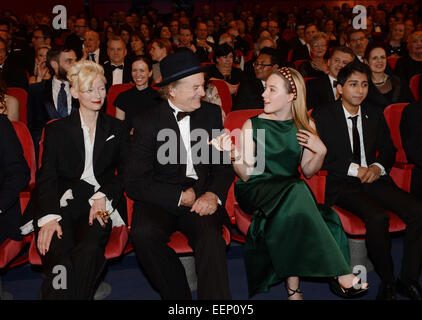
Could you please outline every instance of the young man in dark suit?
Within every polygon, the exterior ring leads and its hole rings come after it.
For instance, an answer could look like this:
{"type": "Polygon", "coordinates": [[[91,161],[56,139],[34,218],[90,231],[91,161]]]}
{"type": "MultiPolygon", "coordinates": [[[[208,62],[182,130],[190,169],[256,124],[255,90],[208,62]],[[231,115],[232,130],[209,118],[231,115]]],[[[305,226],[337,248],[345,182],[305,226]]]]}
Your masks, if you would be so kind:
{"type": "Polygon", "coordinates": [[[338,73],[342,68],[353,60],[355,56],[352,50],[347,47],[338,47],[333,49],[331,56],[328,60],[328,65],[329,73],[319,78],[309,80],[306,84],[307,94],[307,108],[315,110],[318,108],[334,103],[339,98],[339,94],[337,91],[337,77],[338,73]]]}
{"type": "Polygon", "coordinates": [[[0,244],[8,238],[14,240],[21,240],[20,229],[22,216],[19,198],[19,194],[27,185],[30,179],[30,171],[24,157],[22,148],[11,122],[8,120],[6,115],[0,115],[0,244]]]}
{"type": "Polygon", "coordinates": [[[69,82],[66,76],[67,72],[72,64],[76,61],[76,57],[75,53],[72,49],[61,48],[50,50],[47,55],[47,65],[53,78],[31,85],[28,90],[27,117],[27,124],[32,136],[37,155],[42,131],[48,121],[55,119],[63,118],[78,110],[79,105],[77,100],[73,99],[70,90],[69,82]]]}
{"type": "Polygon", "coordinates": [[[104,63],[104,72],[107,82],[107,90],[113,85],[117,84],[128,83],[132,81],[131,74],[131,66],[129,62],[126,58],[127,53],[125,41],[121,37],[117,36],[113,36],[108,40],[107,47],[107,52],[109,60],[104,63]]]}
{"type": "Polygon", "coordinates": [[[201,67],[199,59],[191,50],[185,49],[165,57],[160,63],[160,68],[163,79],[157,86],[161,87],[164,102],[134,119],[134,135],[125,177],[125,184],[127,195],[135,201],[131,232],[136,255],[146,274],[163,299],[188,299],[192,298],[183,266],[175,252],[167,244],[172,233],[178,229],[188,237],[189,245],[193,248],[198,279],[198,299],[231,299],[228,280],[225,242],[221,235],[223,220],[227,218],[224,205],[229,187],[235,176],[228,154],[215,154],[207,140],[219,135],[216,131],[222,130],[221,109],[217,106],[200,100],[204,95],[204,75],[205,67],[201,67]]]}
{"type": "Polygon", "coordinates": [[[362,103],[367,96],[369,73],[367,66],[355,60],[339,71],[337,89],[343,97],[327,108],[319,108],[312,115],[315,119],[318,132],[328,151],[322,168],[328,171],[325,201],[328,205],[337,205],[360,217],[365,222],[368,255],[382,281],[376,299],[391,300],[396,298],[395,291],[411,299],[422,300],[422,292],[419,281],[422,253],[422,202],[397,187],[389,176],[389,172],[394,163],[396,150],[391,139],[389,130],[382,112],[377,108],[362,103]],[[395,281],[391,251],[391,241],[389,233],[389,217],[384,210],[390,210],[398,215],[407,225],[404,243],[402,266],[400,277],[395,281]]]}

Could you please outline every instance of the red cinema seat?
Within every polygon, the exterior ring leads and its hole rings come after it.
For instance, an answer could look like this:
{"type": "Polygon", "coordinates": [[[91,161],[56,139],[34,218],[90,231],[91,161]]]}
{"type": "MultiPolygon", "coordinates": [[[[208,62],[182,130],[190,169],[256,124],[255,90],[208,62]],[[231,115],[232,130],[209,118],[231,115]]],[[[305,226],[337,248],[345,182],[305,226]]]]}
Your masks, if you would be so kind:
{"type": "Polygon", "coordinates": [[[222,106],[221,106],[224,111],[226,115],[231,111],[232,107],[232,98],[229,87],[227,85],[224,80],[215,79],[210,81],[213,85],[214,84],[217,89],[219,95],[222,103],[222,106]]]}
{"type": "Polygon", "coordinates": [[[299,70],[299,68],[301,65],[303,63],[309,60],[305,59],[301,59],[303,60],[297,60],[293,62],[296,70],[299,70]]]}
{"type": "Polygon", "coordinates": [[[27,97],[28,95],[26,90],[21,88],[15,87],[9,87],[11,88],[7,88],[7,94],[14,97],[18,99],[19,103],[19,121],[24,123],[26,126],[27,122],[27,97]]]}
{"type": "Polygon", "coordinates": [[[116,108],[114,105],[115,100],[120,93],[128,90],[132,88],[134,85],[133,83],[122,83],[124,84],[120,84],[112,85],[109,89],[107,95],[107,100],[106,113],[114,117],[116,116],[116,108]]]}
{"type": "Polygon", "coordinates": [[[396,64],[398,59],[400,58],[398,57],[388,57],[387,60],[387,62],[392,70],[394,71],[395,69],[396,64]]]}
{"type": "Polygon", "coordinates": [[[419,99],[419,90],[420,74],[418,74],[411,77],[409,83],[409,87],[416,101],[420,100],[419,99]]]}

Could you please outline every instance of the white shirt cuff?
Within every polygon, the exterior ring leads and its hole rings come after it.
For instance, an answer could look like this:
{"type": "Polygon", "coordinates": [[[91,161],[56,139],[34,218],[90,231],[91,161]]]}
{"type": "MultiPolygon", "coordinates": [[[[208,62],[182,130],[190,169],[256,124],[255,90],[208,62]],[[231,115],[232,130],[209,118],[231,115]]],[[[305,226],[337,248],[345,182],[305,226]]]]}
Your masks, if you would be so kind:
{"type": "Polygon", "coordinates": [[[180,205],[182,197],[183,191],[182,191],[180,195],[180,197],[178,203],[178,207],[180,207],[180,205]]]}
{"type": "Polygon", "coordinates": [[[378,166],[381,170],[381,176],[386,175],[386,172],[384,168],[381,164],[377,163],[375,163],[371,164],[374,165],[378,166]]]}
{"type": "Polygon", "coordinates": [[[38,219],[38,223],[37,223],[40,228],[49,222],[53,220],[56,220],[58,222],[63,218],[59,215],[53,214],[48,214],[48,215],[41,217],[43,218],[38,219]]]}
{"type": "Polygon", "coordinates": [[[105,197],[107,196],[103,193],[98,191],[99,192],[97,192],[89,199],[92,200],[96,200],[100,199],[104,197],[105,197]]]}
{"type": "Polygon", "coordinates": [[[357,164],[352,162],[349,167],[348,172],[348,176],[357,177],[358,175],[358,170],[360,166],[357,164]]]}

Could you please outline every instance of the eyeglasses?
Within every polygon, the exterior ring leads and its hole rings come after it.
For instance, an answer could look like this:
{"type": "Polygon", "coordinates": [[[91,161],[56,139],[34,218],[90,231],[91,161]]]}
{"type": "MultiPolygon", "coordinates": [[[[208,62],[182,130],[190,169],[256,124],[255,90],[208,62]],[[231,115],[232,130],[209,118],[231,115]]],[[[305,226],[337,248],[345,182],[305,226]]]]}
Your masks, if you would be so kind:
{"type": "Polygon", "coordinates": [[[273,66],[273,64],[265,64],[257,63],[253,63],[253,66],[257,68],[262,68],[266,67],[273,66]]]}

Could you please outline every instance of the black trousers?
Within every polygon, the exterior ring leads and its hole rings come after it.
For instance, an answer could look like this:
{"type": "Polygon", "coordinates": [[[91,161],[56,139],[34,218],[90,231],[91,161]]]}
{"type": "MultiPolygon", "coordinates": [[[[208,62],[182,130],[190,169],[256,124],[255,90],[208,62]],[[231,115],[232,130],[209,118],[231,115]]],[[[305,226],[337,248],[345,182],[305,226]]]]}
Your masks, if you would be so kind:
{"type": "MultiPolygon", "coordinates": [[[[62,239],[57,238],[57,232],[53,236],[49,250],[46,255],[41,257],[46,277],[42,283],[40,297],[43,299],[65,300],[72,299],[92,299],[101,274],[105,266],[106,262],[104,255],[105,250],[111,231],[111,221],[107,223],[105,227],[101,227],[96,218],[92,226],[88,225],[90,206],[86,197],[84,199],[67,201],[70,204],[61,211],[62,219],[59,223],[62,229],[62,239]],[[58,275],[63,276],[62,270],[65,270],[64,277],[66,284],[64,289],[62,285],[57,289],[58,275]],[[58,270],[56,266],[60,266],[58,270]]],[[[38,234],[39,230],[36,230],[36,239],[38,239],[38,234]]],[[[62,279],[60,282],[63,285],[62,279]]]]}
{"type": "Polygon", "coordinates": [[[422,203],[418,199],[397,187],[391,180],[385,178],[381,178],[370,184],[361,184],[357,191],[340,192],[337,200],[335,204],[347,210],[360,217],[363,221],[367,230],[366,237],[366,244],[369,257],[374,265],[375,269],[383,282],[394,282],[394,277],[393,262],[391,254],[391,241],[388,229],[389,227],[389,217],[384,210],[395,212],[406,224],[406,229],[404,241],[402,265],[400,276],[403,281],[419,281],[422,253],[422,203]]]}
{"type": "Polygon", "coordinates": [[[133,213],[131,234],[137,258],[145,273],[152,285],[160,294],[164,300],[192,299],[184,268],[174,250],[167,245],[173,232],[179,230],[187,236],[189,243],[194,252],[198,284],[198,299],[231,299],[226,260],[226,245],[222,235],[222,224],[218,212],[212,215],[200,216],[195,213],[184,213],[178,217],[156,206],[138,203],[133,213]]]}

